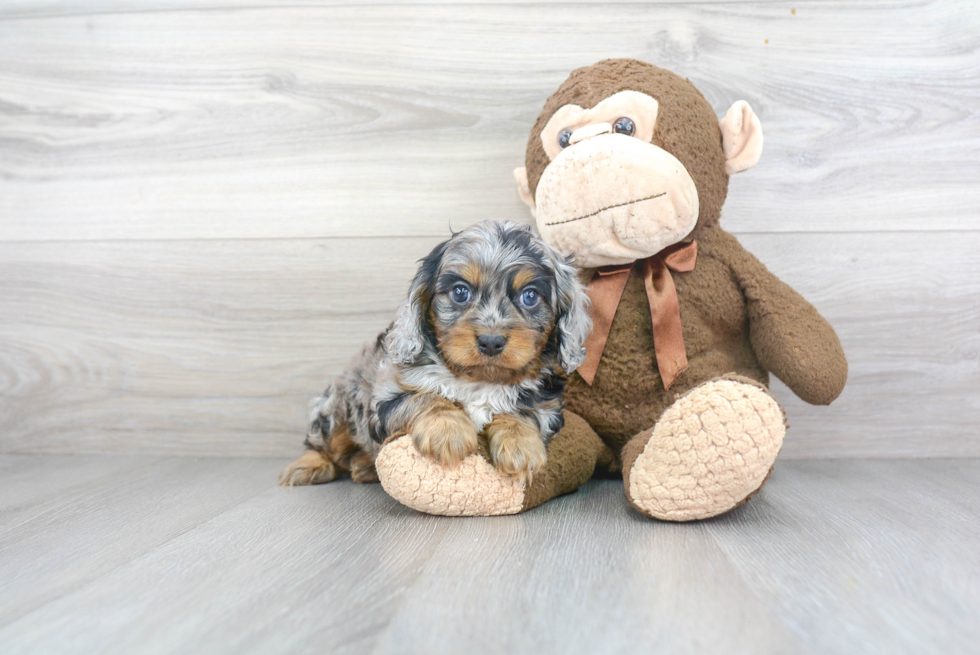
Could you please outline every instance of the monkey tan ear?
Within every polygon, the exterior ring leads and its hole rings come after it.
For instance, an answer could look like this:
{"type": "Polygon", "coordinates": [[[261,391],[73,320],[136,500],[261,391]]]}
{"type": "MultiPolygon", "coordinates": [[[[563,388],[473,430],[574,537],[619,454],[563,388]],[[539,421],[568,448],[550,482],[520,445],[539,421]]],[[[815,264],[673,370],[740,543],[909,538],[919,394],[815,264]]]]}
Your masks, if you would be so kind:
{"type": "Polygon", "coordinates": [[[730,175],[744,171],[754,166],[761,157],[763,145],[763,135],[760,121],[747,102],[741,100],[734,103],[720,122],[726,166],[726,172],[730,175]]]}
{"type": "Polygon", "coordinates": [[[530,192],[526,168],[520,167],[513,170],[514,177],[517,184],[518,192],[522,200],[530,209],[533,216],[535,212],[535,201],[533,196],[530,192]]]}

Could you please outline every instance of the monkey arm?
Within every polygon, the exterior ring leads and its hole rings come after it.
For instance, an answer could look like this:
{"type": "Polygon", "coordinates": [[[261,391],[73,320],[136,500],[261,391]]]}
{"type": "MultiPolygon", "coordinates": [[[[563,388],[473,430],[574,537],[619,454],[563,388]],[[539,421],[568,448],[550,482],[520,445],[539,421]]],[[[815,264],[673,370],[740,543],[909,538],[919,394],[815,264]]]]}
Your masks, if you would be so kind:
{"type": "Polygon", "coordinates": [[[832,327],[809,302],[770,272],[761,262],[743,248],[734,237],[719,230],[720,243],[739,286],[746,300],[751,344],[760,363],[790,387],[795,394],[810,404],[825,405],[837,398],[842,391],[847,377],[848,365],[839,340],[832,327]]]}

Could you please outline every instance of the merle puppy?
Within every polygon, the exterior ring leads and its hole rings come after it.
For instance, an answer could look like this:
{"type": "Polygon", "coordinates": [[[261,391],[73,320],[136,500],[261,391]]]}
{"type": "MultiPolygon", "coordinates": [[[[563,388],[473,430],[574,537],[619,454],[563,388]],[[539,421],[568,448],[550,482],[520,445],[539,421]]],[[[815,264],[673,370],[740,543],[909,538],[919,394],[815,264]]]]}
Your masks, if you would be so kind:
{"type": "Polygon", "coordinates": [[[419,452],[448,467],[477,451],[479,437],[486,437],[491,458],[497,469],[526,483],[547,460],[545,445],[562,426],[563,392],[567,376],[584,360],[583,344],[591,328],[587,298],[574,266],[522,223],[485,221],[453,235],[422,260],[407,297],[389,328],[362,349],[345,372],[314,401],[304,455],[284,468],[279,482],[285,486],[327,483],[346,470],[356,482],[377,482],[374,460],[382,444],[390,438],[411,433],[419,452]]]}

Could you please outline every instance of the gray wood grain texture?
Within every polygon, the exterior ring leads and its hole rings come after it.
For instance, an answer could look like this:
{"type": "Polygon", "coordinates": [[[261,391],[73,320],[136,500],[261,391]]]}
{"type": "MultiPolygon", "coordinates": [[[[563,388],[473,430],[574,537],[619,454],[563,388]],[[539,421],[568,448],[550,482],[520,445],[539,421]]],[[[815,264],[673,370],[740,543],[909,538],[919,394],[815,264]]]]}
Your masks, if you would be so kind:
{"type": "Polygon", "coordinates": [[[980,520],[979,462],[949,460],[918,462],[897,460],[885,462],[791,462],[779,467],[779,484],[738,512],[709,523],[708,530],[737,570],[752,582],[754,592],[767,600],[807,643],[814,644],[819,652],[916,653],[975,653],[980,633],[980,520]],[[878,630],[876,637],[857,648],[855,636],[878,630]],[[801,548],[800,535],[810,535],[812,545],[801,548]],[[914,597],[915,603],[896,603],[894,599],[914,597]],[[761,523],[767,525],[762,535],[756,530],[761,523]]]}
{"type": "Polygon", "coordinates": [[[3,494],[0,498],[0,540],[5,532],[34,518],[46,511],[52,502],[61,502],[64,495],[77,492],[79,488],[95,483],[104,478],[122,475],[128,469],[152,464],[155,460],[146,457],[124,456],[105,457],[100,455],[86,456],[53,456],[39,457],[6,455],[0,457],[0,475],[3,479],[3,494]]]}
{"type": "MultiPolygon", "coordinates": [[[[388,324],[418,259],[436,239],[272,240],[0,244],[0,334],[9,358],[0,360],[0,448],[8,452],[87,452],[129,450],[165,454],[294,455],[300,446],[308,402],[360,347],[388,324]]],[[[829,408],[808,406],[777,382],[773,388],[787,407],[791,427],[784,457],[980,455],[980,330],[980,280],[980,232],[928,234],[881,234],[859,240],[848,234],[748,234],[740,240],[775,272],[814,303],[838,330],[852,366],[844,396],[829,408]]]]}
{"type": "MultiPolygon", "coordinates": [[[[4,611],[0,635],[4,653],[497,653],[587,653],[656,652],[957,654],[974,652],[980,609],[980,460],[800,461],[781,463],[763,492],[744,507],[717,519],[693,524],[664,524],[631,512],[617,481],[594,481],[576,493],[519,516],[465,519],[425,516],[395,504],[377,485],[359,486],[347,480],[312,488],[274,488],[275,473],[284,460],[168,460],[146,459],[146,468],[160,473],[124,480],[129,493],[113,493],[109,481],[85,485],[87,497],[100,499],[101,512],[91,513],[85,500],[63,494],[59,506],[23,525],[32,538],[0,541],[6,571],[29,561],[33,585],[8,585],[0,594],[5,607],[25,608],[12,617],[4,611]],[[196,497],[206,502],[213,493],[223,497],[205,511],[182,499],[196,497]],[[123,531],[118,521],[125,516],[136,520],[123,531]],[[108,554],[83,547],[98,541],[108,554]]],[[[41,477],[14,483],[29,488],[44,484],[41,477]]],[[[0,497],[10,491],[12,483],[0,476],[0,497]]],[[[98,460],[78,458],[80,468],[94,466],[98,460]]]]}
{"type": "MultiPolygon", "coordinates": [[[[0,7],[0,19],[46,18],[81,15],[173,11],[195,11],[223,9],[245,9],[262,10],[276,7],[267,0],[40,0],[9,0],[0,7]]],[[[490,5],[499,4],[508,5],[515,4],[510,0],[356,0],[291,0],[288,6],[317,8],[337,6],[394,5],[465,5],[469,4],[490,5]]],[[[538,0],[538,4],[566,5],[577,4],[595,4],[593,0],[538,0]]],[[[619,4],[672,4],[675,0],[622,0],[619,4]]],[[[741,2],[745,0],[691,0],[688,4],[700,3],[741,2]]],[[[799,6],[822,0],[799,0],[795,5],[799,6]]]]}
{"type": "Polygon", "coordinates": [[[3,99],[3,159],[0,165],[0,240],[337,237],[443,234],[450,221],[457,227],[483,219],[527,215],[514,190],[511,169],[522,164],[528,131],[547,96],[572,69],[611,56],[628,56],[658,63],[692,79],[721,114],[738,98],[751,101],[766,128],[766,155],[758,168],[735,179],[727,206],[731,227],[738,232],[976,229],[976,206],[980,205],[980,83],[980,12],[970,2],[832,2],[801,5],[794,15],[788,3],[654,4],[613,11],[606,4],[522,5],[269,7],[260,10],[166,11],[0,21],[0,95],[3,99]]]}
{"type": "MultiPolygon", "coordinates": [[[[40,499],[31,509],[33,516],[0,532],[0,625],[5,625],[190,529],[245,499],[260,480],[263,487],[275,474],[268,463],[258,459],[209,458],[205,459],[173,458],[162,461],[146,457],[140,465],[106,473],[97,479],[82,481],[52,497],[40,499]]],[[[46,477],[42,472],[25,481],[4,475],[4,484],[39,485],[46,477]]],[[[78,466],[94,466],[91,462],[80,460],[78,466]]]]}
{"type": "Polygon", "coordinates": [[[977,206],[980,199],[980,11],[970,2],[800,2],[648,3],[613,9],[604,3],[450,4],[301,2],[279,7],[246,0],[88,0],[78,3],[47,0],[0,6],[0,452],[123,452],[289,456],[297,450],[308,401],[363,342],[387,323],[412,274],[413,262],[453,228],[487,218],[529,218],[513,188],[510,170],[521,163],[527,132],[546,96],[575,67],[609,56],[632,56],[667,66],[691,78],[720,113],[739,97],[751,101],[766,126],[766,152],[758,168],[733,178],[723,223],[777,273],[815,303],[839,330],[852,365],[848,389],[830,409],[807,407],[774,382],[793,424],[783,457],[980,455],[980,273],[977,206]]]}

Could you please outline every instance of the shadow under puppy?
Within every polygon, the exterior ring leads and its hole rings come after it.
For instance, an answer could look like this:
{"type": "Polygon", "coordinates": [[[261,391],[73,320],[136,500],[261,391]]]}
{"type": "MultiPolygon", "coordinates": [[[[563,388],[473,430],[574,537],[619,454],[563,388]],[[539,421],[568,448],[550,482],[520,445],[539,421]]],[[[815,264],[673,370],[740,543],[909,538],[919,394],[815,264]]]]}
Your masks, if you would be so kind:
{"type": "Polygon", "coordinates": [[[362,349],[345,372],[314,401],[305,454],[287,466],[280,475],[280,485],[303,485],[329,482],[346,470],[357,483],[378,482],[374,461],[384,441],[410,433],[419,452],[442,465],[453,466],[478,450],[480,435],[486,438],[490,459],[497,469],[525,483],[547,462],[546,445],[564,424],[562,395],[567,377],[584,359],[584,342],[591,329],[587,297],[573,265],[522,223],[485,221],[453,235],[422,260],[407,297],[389,328],[362,349]]]}

